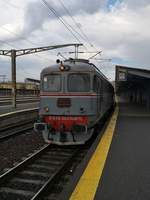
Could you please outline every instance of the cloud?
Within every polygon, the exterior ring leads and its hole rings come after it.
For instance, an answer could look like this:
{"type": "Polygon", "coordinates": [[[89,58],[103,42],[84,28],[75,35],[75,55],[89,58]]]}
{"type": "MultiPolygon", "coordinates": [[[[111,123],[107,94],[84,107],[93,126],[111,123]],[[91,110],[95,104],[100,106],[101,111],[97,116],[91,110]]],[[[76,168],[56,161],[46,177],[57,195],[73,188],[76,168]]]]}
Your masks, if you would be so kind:
{"type": "Polygon", "coordinates": [[[74,16],[75,15],[76,15],[80,13],[93,14],[97,12],[100,12],[100,9],[106,5],[106,1],[102,0],[93,0],[91,4],[91,0],[85,0],[87,1],[83,0],[78,1],[72,0],[74,1],[70,1],[69,9],[70,7],[70,9],[74,16]]]}
{"type": "MultiPolygon", "coordinates": [[[[5,34],[5,36],[0,38],[8,42],[14,42],[20,39],[20,40],[28,38],[35,32],[39,30],[42,30],[45,23],[47,22],[51,23],[53,21],[59,19],[50,11],[49,11],[47,7],[43,4],[41,0],[40,1],[36,0],[28,0],[26,4],[25,5],[23,4],[24,7],[20,7],[20,5],[16,6],[18,1],[16,0],[16,4],[12,4],[9,0],[7,2],[10,7],[11,5],[11,9],[17,8],[16,9],[18,10],[20,8],[24,10],[24,18],[21,25],[17,23],[17,24],[12,23],[4,24],[2,28],[4,28],[5,34]],[[12,28],[7,30],[9,30],[11,30],[11,32],[8,31],[8,33],[6,36],[7,28],[7,27],[11,27],[12,28]],[[17,33],[18,34],[14,34],[12,33],[17,33]]],[[[67,9],[68,9],[72,16],[83,15],[83,14],[90,15],[95,13],[101,9],[104,5],[105,4],[105,0],[93,0],[91,5],[91,0],[86,0],[86,2],[83,0],[78,1],[74,0],[69,1],[63,0],[53,1],[55,0],[46,0],[46,1],[52,9],[54,8],[59,16],[64,17],[66,17],[68,14],[63,6],[65,5],[67,9]]],[[[18,18],[20,18],[19,15],[18,18]]]]}
{"type": "MultiPolygon", "coordinates": [[[[108,9],[108,0],[95,0],[93,1],[89,0],[83,1],[85,0],[76,1],[78,0],[61,0],[69,10],[76,21],[98,50],[103,50],[102,56],[105,58],[112,58],[114,63],[119,64],[132,65],[145,68],[149,68],[150,59],[149,55],[150,39],[150,5],[149,0],[142,0],[138,1],[132,0],[116,0],[108,9]]],[[[57,19],[52,13],[49,16],[47,8],[42,5],[41,1],[35,0],[29,0],[24,4],[24,8],[19,14],[14,12],[14,8],[17,12],[17,8],[12,7],[7,13],[10,12],[10,16],[3,11],[2,13],[5,17],[4,21],[0,19],[1,26],[6,28],[18,34],[16,36],[6,31],[1,31],[0,38],[15,45],[19,46],[22,48],[33,46],[43,46],[63,43],[76,42],[75,38],[70,33],[57,19]],[[36,45],[31,44],[24,40],[19,40],[19,36],[27,39],[33,41],[36,45]],[[11,15],[12,21],[10,18],[11,15]]],[[[16,64],[22,68],[27,68],[27,72],[35,73],[39,77],[40,69],[47,65],[51,65],[51,60],[56,60],[57,51],[67,51],[62,49],[55,51],[51,51],[44,54],[40,55],[44,58],[45,54],[50,60],[43,60],[36,57],[27,57],[16,64]],[[35,72],[35,66],[37,66],[37,70],[35,72]],[[29,69],[26,67],[29,66],[29,69]]],[[[47,0],[53,8],[73,26],[75,26],[58,0],[47,0]]],[[[108,76],[113,77],[113,67],[108,66],[108,63],[100,63],[104,65],[103,70],[108,76]]],[[[94,51],[86,42],[89,51],[94,51]]],[[[15,0],[15,5],[20,0],[15,0]]],[[[24,73],[24,77],[30,75],[24,73]]],[[[1,7],[5,6],[0,3],[1,7]]],[[[82,42],[84,41],[80,38],[82,42]]],[[[1,69],[0,73],[2,73],[1,69]]],[[[22,73],[24,72],[18,71],[22,73]]]]}
{"type": "Polygon", "coordinates": [[[35,2],[30,2],[27,6],[24,16],[24,22],[23,27],[22,34],[27,36],[29,34],[33,32],[34,30],[41,29],[43,24],[48,17],[48,15],[45,10],[41,3],[39,2],[33,1],[35,2]]]}
{"type": "Polygon", "coordinates": [[[150,4],[149,0],[141,0],[139,1],[135,0],[125,0],[127,1],[123,1],[121,2],[129,8],[135,10],[136,9],[140,9],[148,6],[149,4],[150,6],[150,4]]]}
{"type": "MultiPolygon", "coordinates": [[[[22,32],[23,35],[26,35],[32,33],[32,32],[42,28],[45,22],[48,21],[50,22],[51,21],[55,19],[57,19],[57,17],[42,4],[42,1],[36,1],[31,1],[27,6],[26,11],[24,17],[24,26],[22,32]]],[[[82,0],[78,1],[74,0],[69,1],[69,2],[65,0],[56,1],[50,0],[45,1],[47,2],[52,9],[54,8],[59,16],[63,17],[68,15],[68,14],[64,8],[63,5],[66,5],[67,9],[68,9],[72,16],[86,14],[93,14],[97,12],[103,6],[105,2],[104,0],[93,0],[91,5],[91,0],[85,0],[87,1],[82,0]]]]}
{"type": "Polygon", "coordinates": [[[125,3],[113,8],[110,12],[106,12],[96,13],[92,19],[84,18],[84,21],[86,25],[85,30],[89,35],[90,33],[90,38],[94,38],[94,43],[103,50],[104,54],[105,55],[111,58],[116,58],[124,60],[124,62],[128,61],[132,64],[141,66],[142,67],[149,67],[150,59],[148,55],[149,50],[150,46],[150,20],[149,22],[150,14],[150,8],[149,4],[147,4],[141,8],[135,10],[129,9],[125,3]],[[90,29],[87,28],[90,27],[90,29]]]}

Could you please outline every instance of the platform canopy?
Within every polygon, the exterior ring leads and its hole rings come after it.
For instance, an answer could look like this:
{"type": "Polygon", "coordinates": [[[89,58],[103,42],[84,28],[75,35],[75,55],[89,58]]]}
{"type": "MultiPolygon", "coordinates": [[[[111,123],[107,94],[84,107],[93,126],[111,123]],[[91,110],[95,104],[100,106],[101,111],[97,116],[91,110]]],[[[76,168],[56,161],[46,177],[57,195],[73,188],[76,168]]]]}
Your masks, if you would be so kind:
{"type": "Polygon", "coordinates": [[[115,79],[116,85],[115,83],[116,88],[116,92],[118,96],[119,96],[121,101],[127,101],[136,103],[143,104],[147,105],[147,107],[150,107],[150,70],[143,69],[137,68],[133,68],[125,66],[116,65],[116,81],[115,79]]]}
{"type": "Polygon", "coordinates": [[[25,81],[25,83],[31,83],[40,84],[40,80],[30,78],[26,78],[25,81]]]}

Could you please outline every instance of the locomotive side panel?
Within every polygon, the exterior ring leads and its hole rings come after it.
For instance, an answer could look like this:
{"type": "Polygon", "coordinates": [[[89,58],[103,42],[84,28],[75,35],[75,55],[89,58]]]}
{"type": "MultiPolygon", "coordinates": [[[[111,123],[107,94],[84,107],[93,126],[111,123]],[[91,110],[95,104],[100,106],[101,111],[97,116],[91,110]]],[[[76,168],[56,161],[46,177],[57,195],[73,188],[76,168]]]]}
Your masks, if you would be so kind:
{"type": "Polygon", "coordinates": [[[104,80],[103,79],[102,89],[103,93],[101,101],[102,107],[102,113],[105,114],[110,107],[112,103],[112,99],[109,97],[111,97],[111,93],[109,89],[110,86],[109,83],[104,80]]]}
{"type": "Polygon", "coordinates": [[[97,108],[97,114],[99,117],[99,119],[103,117],[106,112],[110,109],[113,104],[113,96],[114,92],[113,87],[108,81],[103,78],[100,74],[96,73],[97,78],[98,76],[97,81],[94,77],[93,82],[93,89],[97,94],[97,99],[98,103],[97,108]]]}

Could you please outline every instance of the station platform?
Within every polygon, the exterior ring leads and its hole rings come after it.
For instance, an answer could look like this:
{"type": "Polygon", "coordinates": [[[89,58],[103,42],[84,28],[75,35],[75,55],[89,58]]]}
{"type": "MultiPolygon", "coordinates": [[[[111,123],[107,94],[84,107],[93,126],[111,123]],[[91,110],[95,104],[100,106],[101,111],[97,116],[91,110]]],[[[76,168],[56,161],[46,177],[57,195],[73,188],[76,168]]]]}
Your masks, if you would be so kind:
{"type": "Polygon", "coordinates": [[[0,115],[3,114],[17,111],[26,109],[35,108],[39,107],[39,103],[35,102],[33,103],[29,103],[17,104],[17,106],[18,107],[14,108],[10,105],[8,105],[0,106],[0,115]]]}
{"type": "Polygon", "coordinates": [[[123,103],[119,105],[119,111],[116,109],[109,124],[104,133],[97,146],[95,151],[92,155],[87,164],[80,178],[74,187],[68,199],[73,200],[137,200],[150,200],[150,112],[143,106],[132,104],[123,103]]]}

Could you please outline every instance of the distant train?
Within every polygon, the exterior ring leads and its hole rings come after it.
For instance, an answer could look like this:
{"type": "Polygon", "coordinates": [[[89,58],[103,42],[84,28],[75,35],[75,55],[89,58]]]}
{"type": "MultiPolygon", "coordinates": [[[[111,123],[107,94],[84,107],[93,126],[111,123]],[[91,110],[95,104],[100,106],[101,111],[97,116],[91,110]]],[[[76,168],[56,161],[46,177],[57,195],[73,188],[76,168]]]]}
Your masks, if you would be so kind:
{"type": "Polygon", "coordinates": [[[83,144],[90,139],[93,133],[94,127],[99,121],[114,104],[114,91],[113,87],[109,82],[105,76],[101,73],[95,65],[91,63],[87,60],[81,59],[68,59],[61,63],[58,59],[56,64],[44,69],[41,73],[41,86],[40,99],[39,118],[39,122],[34,123],[34,129],[39,132],[42,132],[44,138],[46,142],[61,145],[72,145],[83,144]]]}

